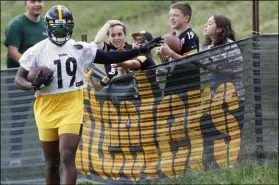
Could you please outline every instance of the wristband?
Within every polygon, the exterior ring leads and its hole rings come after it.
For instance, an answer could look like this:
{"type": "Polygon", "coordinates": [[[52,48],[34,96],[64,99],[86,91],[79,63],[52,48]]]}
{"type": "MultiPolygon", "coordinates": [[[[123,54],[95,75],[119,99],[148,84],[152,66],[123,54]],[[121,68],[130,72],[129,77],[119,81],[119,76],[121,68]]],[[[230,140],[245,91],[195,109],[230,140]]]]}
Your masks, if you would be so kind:
{"type": "Polygon", "coordinates": [[[33,90],[35,91],[39,90],[34,86],[32,85],[33,90]]]}
{"type": "Polygon", "coordinates": [[[103,86],[107,85],[110,81],[110,78],[107,76],[103,78],[100,82],[101,85],[103,86]]]}
{"type": "Polygon", "coordinates": [[[38,88],[33,84],[31,84],[34,91],[40,90],[46,87],[44,84],[41,84],[39,88],[38,88]]]}

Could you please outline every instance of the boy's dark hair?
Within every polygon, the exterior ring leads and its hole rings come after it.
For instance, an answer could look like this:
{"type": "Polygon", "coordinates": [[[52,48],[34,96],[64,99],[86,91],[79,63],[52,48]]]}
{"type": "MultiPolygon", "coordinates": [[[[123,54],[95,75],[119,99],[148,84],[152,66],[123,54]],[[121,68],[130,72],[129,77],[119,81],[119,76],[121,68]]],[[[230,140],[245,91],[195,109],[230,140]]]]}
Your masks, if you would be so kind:
{"type": "MultiPolygon", "coordinates": [[[[110,27],[111,28],[115,26],[122,26],[125,37],[127,33],[125,25],[117,24],[114,25],[110,27]]],[[[109,36],[109,30],[111,29],[109,29],[107,33],[107,36],[109,36]]]]}
{"type": "Polygon", "coordinates": [[[205,40],[204,45],[206,46],[212,44],[213,44],[216,46],[221,45],[227,43],[227,39],[234,41],[236,40],[235,35],[235,33],[232,27],[231,20],[223,15],[213,15],[214,20],[217,28],[221,28],[222,30],[221,32],[217,34],[217,39],[215,43],[212,43],[212,40],[209,38],[205,38],[205,40]]]}
{"type": "Polygon", "coordinates": [[[176,3],[171,5],[170,9],[178,9],[182,12],[184,16],[188,15],[189,17],[189,21],[187,22],[190,22],[192,14],[192,10],[191,6],[187,3],[183,2],[178,2],[176,3]]]}

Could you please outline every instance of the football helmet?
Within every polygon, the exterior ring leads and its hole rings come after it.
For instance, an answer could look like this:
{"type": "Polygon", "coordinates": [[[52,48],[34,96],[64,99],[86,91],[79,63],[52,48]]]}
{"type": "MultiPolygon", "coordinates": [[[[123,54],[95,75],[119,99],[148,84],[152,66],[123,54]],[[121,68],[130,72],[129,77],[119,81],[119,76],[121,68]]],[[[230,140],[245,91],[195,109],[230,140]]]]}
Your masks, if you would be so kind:
{"type": "Polygon", "coordinates": [[[46,29],[48,33],[48,37],[50,41],[59,46],[61,46],[67,42],[71,37],[73,32],[74,24],[74,20],[72,12],[67,8],[64,6],[60,5],[56,5],[51,8],[46,12],[44,21],[46,25],[46,29]]]}

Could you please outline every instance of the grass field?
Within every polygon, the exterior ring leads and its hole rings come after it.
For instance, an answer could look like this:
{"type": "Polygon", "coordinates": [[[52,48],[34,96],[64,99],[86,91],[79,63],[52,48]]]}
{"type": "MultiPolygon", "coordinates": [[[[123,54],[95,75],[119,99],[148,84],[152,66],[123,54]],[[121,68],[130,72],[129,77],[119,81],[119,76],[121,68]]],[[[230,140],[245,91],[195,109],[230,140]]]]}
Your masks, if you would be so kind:
{"type": "MultiPolygon", "coordinates": [[[[182,175],[175,179],[163,179],[150,182],[135,183],[135,184],[148,185],[146,184],[159,185],[166,185],[164,184],[175,185],[204,184],[229,184],[233,185],[242,184],[270,184],[268,185],[274,184],[278,184],[278,157],[274,162],[270,164],[266,163],[262,165],[257,164],[257,162],[253,160],[249,160],[244,164],[240,164],[236,165],[232,168],[230,168],[219,170],[197,171],[187,171],[182,175]]],[[[78,185],[89,185],[100,184],[100,183],[79,182],[78,185]]]]}
{"type": "Polygon", "coordinates": [[[237,165],[231,169],[214,170],[208,171],[194,172],[187,172],[180,177],[174,180],[168,180],[155,183],[157,184],[178,184],[182,185],[191,184],[278,184],[278,168],[277,166],[278,162],[271,165],[266,164],[262,166],[255,163],[251,161],[250,163],[243,165],[237,165]]]}
{"type": "MultiPolygon", "coordinates": [[[[127,41],[130,42],[131,40],[130,34],[137,31],[147,30],[153,34],[153,36],[157,36],[172,32],[172,30],[168,24],[168,11],[172,1],[103,1],[59,1],[59,4],[65,5],[71,9],[74,15],[76,21],[73,37],[76,40],[81,40],[81,34],[88,34],[88,41],[93,40],[98,30],[102,27],[106,20],[112,19],[116,19],[120,20],[126,24],[128,31],[127,41]]],[[[216,14],[223,14],[227,16],[231,19],[235,29],[238,40],[239,39],[250,37],[252,32],[252,1],[190,1],[193,11],[193,15],[191,21],[191,26],[200,39],[201,44],[203,40],[202,32],[204,24],[211,15],[216,14]]],[[[14,17],[24,12],[23,1],[1,1],[1,69],[7,68],[5,63],[7,50],[3,43],[5,38],[5,30],[10,20],[14,17]]],[[[278,1],[260,1],[260,33],[278,33],[278,1]]],[[[45,1],[45,6],[44,13],[52,6],[58,4],[58,1],[45,1]]]]}

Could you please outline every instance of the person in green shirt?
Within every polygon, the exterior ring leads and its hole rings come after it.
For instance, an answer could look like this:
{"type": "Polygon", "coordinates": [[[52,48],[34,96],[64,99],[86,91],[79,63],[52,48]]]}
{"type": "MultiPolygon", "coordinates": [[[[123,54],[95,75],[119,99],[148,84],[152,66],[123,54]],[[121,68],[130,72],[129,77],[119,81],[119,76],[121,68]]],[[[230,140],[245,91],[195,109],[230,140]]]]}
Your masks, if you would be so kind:
{"type": "MultiPolygon", "coordinates": [[[[4,43],[8,50],[6,62],[8,68],[17,68],[20,66],[18,62],[21,56],[26,50],[34,45],[39,42],[47,38],[47,34],[44,21],[44,17],[41,14],[44,7],[44,1],[24,1],[24,5],[26,12],[13,18],[8,25],[5,34],[6,38],[4,43]]],[[[10,126],[11,128],[10,134],[11,136],[10,158],[11,156],[12,158],[9,165],[12,167],[20,166],[22,162],[20,159],[22,152],[22,138],[24,130],[25,121],[29,115],[30,104],[33,101],[28,98],[24,98],[20,100],[15,99],[20,96],[21,92],[15,93],[16,88],[13,84],[14,78],[7,78],[6,82],[7,86],[9,100],[9,104],[11,107],[11,112],[13,113],[11,117],[12,122],[10,126]],[[24,106],[12,106],[17,104],[26,105],[24,106]]],[[[15,70],[8,70],[7,73],[9,75],[15,75],[15,70]]],[[[31,97],[33,92],[30,92],[31,97]]]]}
{"type": "Polygon", "coordinates": [[[26,13],[19,15],[12,19],[7,28],[5,32],[6,39],[4,43],[8,50],[7,61],[6,59],[7,68],[12,68],[19,67],[18,61],[22,54],[29,48],[46,38],[47,38],[47,34],[44,22],[44,18],[41,14],[44,6],[44,1],[24,1],[24,6],[26,9],[26,13]]]}

